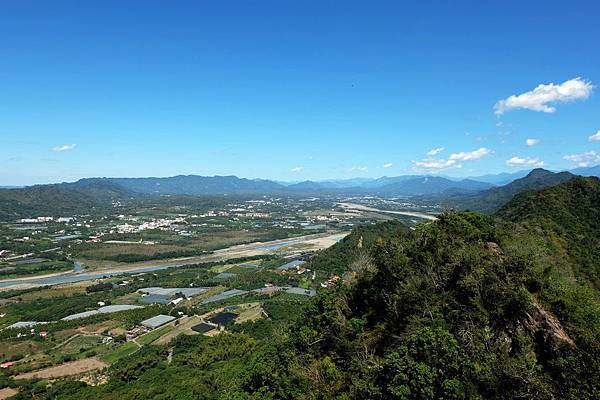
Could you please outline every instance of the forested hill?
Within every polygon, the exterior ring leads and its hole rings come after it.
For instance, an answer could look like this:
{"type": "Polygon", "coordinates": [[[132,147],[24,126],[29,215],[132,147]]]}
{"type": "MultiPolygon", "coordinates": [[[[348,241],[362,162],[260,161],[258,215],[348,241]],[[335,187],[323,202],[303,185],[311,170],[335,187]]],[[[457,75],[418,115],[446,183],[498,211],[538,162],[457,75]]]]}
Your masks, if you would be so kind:
{"type": "Polygon", "coordinates": [[[537,190],[559,184],[568,180],[575,176],[568,172],[562,172],[556,173],[539,168],[531,171],[527,176],[513,181],[503,186],[493,188],[477,193],[467,195],[451,196],[445,200],[450,206],[456,206],[461,209],[466,209],[483,212],[493,212],[497,210],[512,199],[516,194],[530,190],[537,190]]]}
{"type": "Polygon", "coordinates": [[[495,216],[466,212],[442,214],[437,221],[419,225],[415,231],[389,224],[357,229],[350,237],[311,261],[311,269],[334,271],[345,263],[345,281],[324,290],[303,309],[287,309],[287,314],[301,313],[292,324],[242,325],[234,333],[201,340],[178,340],[173,346],[173,362],[167,366],[163,360],[169,349],[152,345],[109,370],[109,383],[95,387],[59,382],[52,387],[53,398],[79,399],[190,398],[217,399],[532,399],[600,399],[600,295],[585,276],[575,273],[585,261],[593,265],[593,253],[569,256],[570,244],[556,227],[571,222],[578,225],[578,241],[597,240],[598,207],[598,180],[577,178],[553,188],[519,196],[495,216]]]}
{"type": "Polygon", "coordinates": [[[67,184],[53,185],[37,185],[24,188],[6,189],[0,189],[0,221],[13,220],[19,218],[44,215],[71,215],[75,213],[88,213],[94,209],[104,209],[111,206],[111,201],[125,198],[132,193],[119,186],[106,182],[95,182],[84,185],[67,184]]]}
{"type": "Polygon", "coordinates": [[[600,179],[593,177],[576,177],[566,182],[540,191],[526,192],[518,194],[514,199],[499,210],[497,215],[518,225],[520,230],[536,230],[542,233],[537,235],[542,240],[546,241],[548,248],[569,256],[574,274],[585,277],[591,281],[596,288],[600,288],[600,179]]]}

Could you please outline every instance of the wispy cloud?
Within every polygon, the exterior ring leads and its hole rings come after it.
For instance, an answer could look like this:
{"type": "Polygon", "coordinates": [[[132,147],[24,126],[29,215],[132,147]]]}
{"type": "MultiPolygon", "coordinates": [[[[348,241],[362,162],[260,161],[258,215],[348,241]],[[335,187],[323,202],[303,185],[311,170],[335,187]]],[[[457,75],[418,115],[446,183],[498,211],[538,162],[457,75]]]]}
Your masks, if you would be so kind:
{"type": "Polygon", "coordinates": [[[432,149],[426,153],[427,156],[432,157],[444,151],[446,149],[443,147],[440,147],[432,149]]]}
{"type": "MultiPolygon", "coordinates": [[[[453,153],[446,159],[435,159],[431,157],[418,161],[413,161],[413,169],[420,170],[438,171],[450,168],[462,168],[461,162],[477,160],[492,153],[490,149],[483,147],[473,151],[453,153]]],[[[426,154],[429,155],[430,151],[426,154]]]]}
{"type": "Polygon", "coordinates": [[[419,161],[413,161],[414,165],[417,169],[434,170],[443,170],[452,167],[458,168],[462,168],[462,165],[457,163],[455,160],[444,160],[426,159],[419,161]]]}
{"type": "Polygon", "coordinates": [[[539,139],[531,138],[527,138],[529,139],[526,139],[526,145],[529,146],[534,146],[540,143],[542,141],[539,139]]]}
{"type": "Polygon", "coordinates": [[[353,166],[349,168],[348,167],[348,172],[366,172],[368,171],[368,167],[364,166],[353,166]]]}
{"type": "Polygon", "coordinates": [[[393,165],[394,164],[390,162],[388,163],[383,164],[383,168],[391,168],[393,165]]]}
{"type": "Polygon", "coordinates": [[[61,145],[53,147],[51,150],[55,152],[63,152],[73,150],[78,145],[74,144],[64,144],[66,145],[61,145]]]}
{"type": "Polygon", "coordinates": [[[498,101],[494,107],[495,113],[498,116],[515,109],[526,109],[539,112],[552,113],[557,110],[551,104],[568,102],[587,99],[592,93],[594,87],[591,82],[586,81],[579,77],[557,84],[540,84],[533,90],[517,95],[513,95],[503,100],[498,101]]]}
{"type": "Polygon", "coordinates": [[[591,141],[600,141],[600,131],[599,129],[596,133],[588,137],[588,140],[591,141]]]}
{"type": "Polygon", "coordinates": [[[293,168],[292,167],[291,172],[293,172],[294,173],[303,171],[304,169],[304,167],[300,166],[298,166],[293,168]]]}
{"type": "Polygon", "coordinates": [[[580,167],[586,167],[591,164],[600,163],[600,154],[594,151],[589,151],[577,154],[566,155],[562,158],[574,162],[580,167]]]}
{"type": "Polygon", "coordinates": [[[524,157],[525,158],[514,156],[505,162],[508,167],[543,167],[545,163],[537,158],[524,157]]]}

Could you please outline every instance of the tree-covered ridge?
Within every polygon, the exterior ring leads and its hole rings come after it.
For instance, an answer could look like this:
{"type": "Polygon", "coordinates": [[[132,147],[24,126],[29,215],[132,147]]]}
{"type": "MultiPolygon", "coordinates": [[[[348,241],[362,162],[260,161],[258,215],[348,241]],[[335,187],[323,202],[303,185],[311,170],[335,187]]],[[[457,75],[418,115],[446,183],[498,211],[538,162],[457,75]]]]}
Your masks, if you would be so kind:
{"type": "Polygon", "coordinates": [[[332,274],[340,274],[352,270],[352,266],[366,255],[366,249],[370,248],[376,241],[387,237],[391,237],[400,233],[408,231],[408,228],[396,220],[392,220],[374,225],[356,226],[349,235],[344,238],[334,246],[328,248],[322,251],[320,255],[311,261],[310,268],[315,270],[322,271],[332,274]]]}
{"type": "Polygon", "coordinates": [[[394,222],[356,228],[350,236],[313,259],[309,267],[331,273],[351,271],[337,286],[321,290],[318,296],[306,304],[284,297],[275,297],[264,304],[271,319],[238,325],[232,333],[214,337],[179,338],[172,346],[172,359],[168,361],[169,347],[152,345],[110,367],[108,383],[94,387],[68,381],[55,382],[51,387],[33,385],[31,391],[18,394],[25,399],[33,393],[40,399],[139,399],[375,399],[600,399],[600,298],[593,276],[586,268],[597,267],[596,250],[582,251],[598,238],[599,181],[594,178],[576,178],[551,188],[518,196],[495,216],[466,212],[442,214],[438,220],[409,230],[394,222]]]}
{"type": "Polygon", "coordinates": [[[540,191],[529,191],[518,194],[514,199],[499,210],[497,216],[515,223],[520,227],[517,231],[524,231],[535,230],[541,233],[536,235],[548,242],[546,247],[554,247],[554,250],[567,255],[576,275],[589,279],[596,288],[600,288],[600,179],[593,177],[576,177],[566,182],[540,191]]]}
{"type": "Polygon", "coordinates": [[[568,172],[555,173],[541,168],[538,168],[531,171],[527,176],[513,181],[503,186],[493,188],[474,194],[467,195],[449,196],[444,200],[448,205],[457,207],[461,209],[467,209],[475,211],[491,213],[497,210],[510,201],[518,194],[530,190],[538,190],[565,182],[571,179],[574,175],[568,172]]]}
{"type": "Polygon", "coordinates": [[[84,185],[67,184],[47,185],[38,185],[24,188],[0,189],[0,221],[13,220],[19,218],[29,217],[37,215],[60,214],[70,215],[74,213],[88,213],[95,208],[105,210],[109,207],[112,200],[127,198],[130,192],[119,186],[108,183],[97,182],[84,185]]]}

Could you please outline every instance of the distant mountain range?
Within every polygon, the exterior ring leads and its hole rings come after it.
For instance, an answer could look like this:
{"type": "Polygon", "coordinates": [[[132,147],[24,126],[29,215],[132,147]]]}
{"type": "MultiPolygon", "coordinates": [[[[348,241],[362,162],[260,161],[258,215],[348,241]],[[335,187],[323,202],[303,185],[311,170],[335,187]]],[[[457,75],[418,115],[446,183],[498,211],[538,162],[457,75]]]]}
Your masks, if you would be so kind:
{"type": "Polygon", "coordinates": [[[457,181],[442,177],[428,176],[416,176],[412,175],[393,177],[385,177],[369,180],[325,181],[307,181],[291,184],[284,184],[269,180],[239,178],[235,176],[218,176],[208,177],[191,175],[181,176],[158,178],[86,178],[73,183],[61,184],[70,187],[84,188],[91,184],[104,185],[115,185],[128,192],[146,195],[189,195],[193,196],[206,195],[228,195],[324,193],[377,194],[395,196],[406,196],[432,194],[438,194],[448,190],[467,193],[484,190],[494,186],[489,183],[466,179],[457,181]]]}
{"type": "Polygon", "coordinates": [[[259,179],[251,179],[239,178],[235,176],[215,176],[211,177],[192,175],[179,175],[179,176],[160,178],[153,177],[143,178],[92,178],[82,179],[74,183],[74,185],[84,185],[93,182],[114,184],[132,192],[147,195],[190,195],[194,196],[201,195],[242,194],[247,194],[283,191],[287,187],[274,181],[259,179]]]}
{"type": "Polygon", "coordinates": [[[443,193],[448,190],[453,190],[459,192],[473,192],[488,189],[494,185],[488,183],[475,181],[470,179],[464,179],[459,181],[451,180],[447,178],[432,176],[409,176],[388,177],[384,177],[355,184],[354,186],[345,186],[347,182],[339,181],[320,182],[310,181],[306,181],[286,186],[286,190],[297,191],[330,191],[362,193],[367,193],[396,196],[408,196],[443,193]]]}
{"type": "Polygon", "coordinates": [[[213,196],[236,195],[370,195],[393,196],[423,196],[442,202],[450,207],[465,208],[487,212],[495,210],[512,199],[514,195],[525,190],[540,189],[566,181],[575,175],[600,176],[600,166],[585,168],[578,168],[570,172],[556,173],[541,169],[483,176],[459,180],[446,177],[422,175],[407,175],[374,179],[360,178],[344,180],[310,181],[287,183],[261,179],[247,179],[234,176],[215,176],[211,177],[188,175],[160,178],[156,177],[140,178],[86,178],[75,182],[46,185],[38,185],[20,188],[0,188],[0,218],[4,220],[32,214],[78,212],[107,206],[111,201],[148,196],[213,196]]]}

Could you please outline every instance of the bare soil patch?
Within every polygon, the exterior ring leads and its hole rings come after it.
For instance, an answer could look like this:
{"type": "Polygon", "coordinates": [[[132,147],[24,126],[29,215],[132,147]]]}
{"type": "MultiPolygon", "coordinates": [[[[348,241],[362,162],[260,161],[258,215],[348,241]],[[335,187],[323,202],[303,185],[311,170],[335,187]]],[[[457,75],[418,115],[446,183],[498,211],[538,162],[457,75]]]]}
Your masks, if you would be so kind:
{"type": "Polygon", "coordinates": [[[69,362],[59,365],[17,375],[14,379],[31,379],[35,378],[44,379],[51,379],[69,376],[77,375],[95,370],[98,370],[106,367],[109,365],[94,357],[75,361],[69,362]]]}
{"type": "Polygon", "coordinates": [[[15,389],[11,388],[7,387],[7,388],[0,389],[0,400],[6,399],[17,394],[19,392],[15,389]]]}

